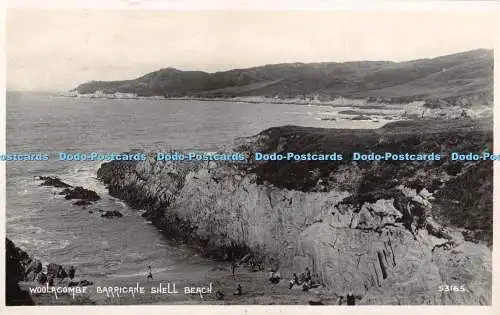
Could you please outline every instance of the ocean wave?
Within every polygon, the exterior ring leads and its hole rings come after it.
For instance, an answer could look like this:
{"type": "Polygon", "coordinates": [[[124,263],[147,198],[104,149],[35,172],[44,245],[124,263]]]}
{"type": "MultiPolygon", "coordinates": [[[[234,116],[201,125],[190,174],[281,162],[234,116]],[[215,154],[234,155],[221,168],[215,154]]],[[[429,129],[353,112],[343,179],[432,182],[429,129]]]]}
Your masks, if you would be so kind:
{"type": "Polygon", "coordinates": [[[114,198],[112,199],[113,203],[114,203],[122,207],[122,209],[127,209],[129,208],[126,203],[116,198],[114,198]]]}
{"type": "Polygon", "coordinates": [[[17,243],[18,243],[27,247],[36,249],[37,251],[42,252],[57,250],[61,250],[66,248],[72,243],[68,240],[57,240],[53,239],[51,240],[41,239],[29,237],[17,236],[17,243]]]}
{"type": "Polygon", "coordinates": [[[88,189],[94,190],[98,193],[102,194],[106,194],[107,190],[105,186],[97,179],[97,170],[99,169],[100,163],[96,162],[88,162],[84,164],[73,165],[75,166],[66,169],[61,175],[62,179],[66,181],[74,186],[82,186],[88,189]]]}

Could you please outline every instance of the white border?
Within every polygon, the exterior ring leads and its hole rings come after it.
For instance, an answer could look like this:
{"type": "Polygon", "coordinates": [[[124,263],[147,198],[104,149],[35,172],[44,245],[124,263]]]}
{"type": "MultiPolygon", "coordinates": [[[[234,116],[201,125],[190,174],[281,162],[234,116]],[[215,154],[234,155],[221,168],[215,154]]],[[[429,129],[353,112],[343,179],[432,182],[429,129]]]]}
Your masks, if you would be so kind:
{"type": "Polygon", "coordinates": [[[497,2],[493,0],[489,1],[467,1],[453,0],[445,1],[423,0],[401,0],[397,1],[369,0],[5,0],[8,8],[48,8],[67,9],[72,8],[107,9],[146,10],[150,9],[155,10],[162,9],[167,10],[313,10],[367,10],[371,11],[402,10],[422,10],[443,11],[475,11],[479,10],[490,11],[497,2]]]}

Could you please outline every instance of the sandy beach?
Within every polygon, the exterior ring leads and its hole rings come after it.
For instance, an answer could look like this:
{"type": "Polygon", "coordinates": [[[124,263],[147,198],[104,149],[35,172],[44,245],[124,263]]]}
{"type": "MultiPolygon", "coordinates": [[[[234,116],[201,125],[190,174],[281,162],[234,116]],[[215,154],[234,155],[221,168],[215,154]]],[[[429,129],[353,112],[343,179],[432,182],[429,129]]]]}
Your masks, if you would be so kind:
{"type": "MultiPolygon", "coordinates": [[[[281,274],[284,278],[277,284],[273,284],[268,281],[269,272],[252,272],[243,267],[237,269],[235,278],[231,275],[230,266],[221,263],[220,267],[207,267],[203,271],[184,273],[158,273],[153,275],[153,280],[147,281],[146,275],[117,278],[110,278],[105,281],[97,281],[92,285],[87,287],[89,294],[76,294],[75,299],[70,295],[58,295],[57,300],[54,294],[47,293],[43,294],[31,294],[36,304],[66,305],[71,304],[81,305],[85,304],[112,305],[161,304],[226,304],[230,305],[253,304],[263,305],[280,304],[309,304],[310,301],[322,303],[326,305],[337,304],[338,298],[335,294],[322,287],[311,289],[307,292],[302,291],[302,287],[294,286],[291,290],[288,286],[291,273],[287,270],[283,270],[281,274]],[[105,287],[139,287],[143,294],[120,293],[114,294],[106,291],[105,287]],[[211,292],[203,293],[185,293],[185,287],[202,289],[206,292],[211,288],[211,292]],[[232,295],[239,283],[242,288],[242,296],[232,295]],[[217,290],[225,294],[222,300],[217,299],[216,294],[217,290]],[[160,285],[163,289],[163,293],[159,293],[160,285]]],[[[28,282],[23,282],[20,287],[27,289],[35,284],[28,282]]]]}

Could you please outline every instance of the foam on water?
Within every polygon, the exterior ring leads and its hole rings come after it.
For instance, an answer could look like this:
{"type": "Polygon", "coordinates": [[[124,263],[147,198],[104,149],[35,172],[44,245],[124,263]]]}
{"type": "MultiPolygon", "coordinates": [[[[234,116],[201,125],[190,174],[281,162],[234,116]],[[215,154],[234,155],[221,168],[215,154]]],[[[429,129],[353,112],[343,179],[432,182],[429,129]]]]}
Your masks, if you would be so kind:
{"type": "MultiPolygon", "coordinates": [[[[187,268],[188,262],[211,263],[190,255],[190,250],[184,246],[170,245],[163,237],[161,232],[141,217],[143,211],[132,210],[123,202],[109,196],[105,186],[95,177],[101,162],[83,161],[60,161],[56,158],[45,162],[7,163],[7,234],[16,244],[46,263],[51,262],[58,263],[69,262],[78,266],[79,276],[93,275],[100,276],[115,273],[119,276],[144,275],[146,265],[165,266],[154,272],[162,272],[168,268],[178,268],[180,273],[187,268]],[[103,198],[88,208],[93,214],[58,195],[62,189],[40,186],[41,182],[33,177],[42,175],[57,177],[71,185],[83,187],[97,192],[103,198]],[[120,211],[125,214],[122,218],[104,219],[97,214],[96,209],[120,211]]],[[[238,137],[246,137],[271,127],[290,124],[318,127],[332,127],[332,122],[317,120],[317,112],[328,112],[328,108],[299,106],[292,107],[288,104],[246,104],[233,111],[234,104],[227,102],[168,101],[168,106],[163,102],[146,101],[128,100],[79,99],[75,98],[54,98],[38,95],[24,94],[19,99],[8,98],[8,151],[37,151],[50,153],[63,151],[96,152],[124,152],[134,148],[155,150],[163,146],[177,150],[202,151],[217,151],[238,137]],[[206,120],[208,114],[215,119],[206,120]]]]}

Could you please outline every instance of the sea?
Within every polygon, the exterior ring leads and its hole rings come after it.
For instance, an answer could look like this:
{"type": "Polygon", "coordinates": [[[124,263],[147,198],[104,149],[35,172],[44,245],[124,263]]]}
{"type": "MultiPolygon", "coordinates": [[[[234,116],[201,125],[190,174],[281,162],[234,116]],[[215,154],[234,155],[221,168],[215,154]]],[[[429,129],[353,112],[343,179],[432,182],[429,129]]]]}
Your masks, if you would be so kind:
{"type": "Polygon", "coordinates": [[[75,266],[80,277],[101,280],[147,274],[147,266],[152,266],[153,274],[169,272],[187,272],[201,265],[210,265],[211,261],[200,256],[187,246],[164,238],[154,226],[140,215],[141,211],[131,209],[121,201],[108,195],[106,188],[96,177],[99,162],[71,161],[60,161],[54,154],[58,152],[124,152],[133,149],[154,150],[167,147],[182,150],[215,151],[233,142],[234,138],[254,135],[269,127],[291,125],[333,128],[377,128],[372,121],[335,121],[321,120],[321,116],[334,114],[333,110],[346,110],[328,107],[281,104],[262,104],[210,101],[110,99],[64,97],[46,94],[16,92],[7,94],[6,113],[7,153],[46,153],[52,156],[48,161],[6,161],[6,234],[17,245],[46,264],[50,262],[75,266]],[[57,194],[61,189],[41,186],[35,176],[59,176],[64,182],[94,190],[103,198],[86,210],[57,194]],[[116,210],[124,214],[122,218],[108,219],[100,217],[98,211],[89,214],[89,209],[116,210]]]}

